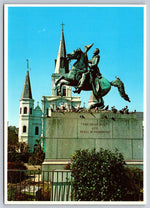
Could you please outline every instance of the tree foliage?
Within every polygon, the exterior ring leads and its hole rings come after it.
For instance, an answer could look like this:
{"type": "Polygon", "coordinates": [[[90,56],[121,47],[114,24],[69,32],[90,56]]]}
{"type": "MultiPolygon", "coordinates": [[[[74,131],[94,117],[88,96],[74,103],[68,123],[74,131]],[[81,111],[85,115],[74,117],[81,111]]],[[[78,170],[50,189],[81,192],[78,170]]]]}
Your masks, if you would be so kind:
{"type": "Polygon", "coordinates": [[[72,172],[73,179],[73,193],[75,200],[82,201],[119,201],[128,200],[129,186],[131,192],[137,190],[134,184],[131,188],[131,182],[129,171],[126,170],[123,155],[116,150],[114,153],[108,150],[101,149],[97,152],[94,148],[92,151],[86,150],[80,150],[76,151],[72,158],[71,168],[72,172]]]}
{"type": "Polygon", "coordinates": [[[45,156],[45,154],[42,149],[40,144],[38,144],[34,150],[34,152],[33,152],[31,157],[29,157],[28,163],[31,165],[41,165],[44,160],[45,156]]]}
{"type": "Polygon", "coordinates": [[[19,161],[17,162],[9,162],[7,163],[7,167],[9,171],[8,172],[8,182],[11,183],[16,183],[21,181],[25,179],[26,176],[24,171],[19,171],[21,170],[25,170],[27,169],[23,162],[19,161]],[[16,170],[14,171],[11,170],[16,170]]]}
{"type": "Polygon", "coordinates": [[[18,142],[18,135],[17,128],[14,126],[9,126],[8,129],[8,144],[11,145],[16,145],[18,142]]]}

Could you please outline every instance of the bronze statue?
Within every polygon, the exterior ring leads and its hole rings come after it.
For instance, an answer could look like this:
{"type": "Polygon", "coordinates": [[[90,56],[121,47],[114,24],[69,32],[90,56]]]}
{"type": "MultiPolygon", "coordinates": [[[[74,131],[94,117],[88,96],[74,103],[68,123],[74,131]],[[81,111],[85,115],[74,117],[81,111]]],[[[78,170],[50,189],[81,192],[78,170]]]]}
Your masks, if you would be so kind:
{"type": "Polygon", "coordinates": [[[94,54],[91,60],[88,61],[88,63],[90,63],[89,67],[90,69],[91,70],[82,74],[82,78],[80,79],[80,83],[77,90],[73,91],[76,93],[80,93],[83,88],[83,87],[86,82],[86,80],[90,79],[90,74],[91,76],[91,77],[93,85],[93,91],[97,92],[96,91],[96,86],[94,85],[94,81],[96,77],[102,78],[102,76],[99,70],[98,65],[100,59],[99,52],[100,52],[98,48],[96,48],[93,54],[94,54]]]}
{"type": "Polygon", "coordinates": [[[117,77],[117,80],[110,82],[102,76],[102,75],[99,70],[98,65],[100,59],[99,52],[100,52],[98,48],[95,49],[94,54],[91,60],[88,61],[87,51],[94,45],[92,44],[90,45],[85,46],[85,52],[83,52],[80,48],[67,55],[67,60],[69,61],[73,59],[77,60],[73,65],[70,71],[62,76],[56,81],[55,85],[58,90],[58,91],[61,96],[61,89],[63,85],[66,85],[75,87],[77,89],[73,92],[81,93],[81,90],[90,91],[92,90],[94,95],[98,102],[94,104],[89,108],[93,108],[97,107],[104,108],[104,103],[103,98],[110,90],[112,85],[118,88],[120,94],[125,100],[130,102],[130,100],[128,96],[125,92],[125,90],[123,82],[117,77]],[[90,63],[90,65],[87,64],[90,63]],[[88,69],[89,66],[89,71],[88,69]]]}

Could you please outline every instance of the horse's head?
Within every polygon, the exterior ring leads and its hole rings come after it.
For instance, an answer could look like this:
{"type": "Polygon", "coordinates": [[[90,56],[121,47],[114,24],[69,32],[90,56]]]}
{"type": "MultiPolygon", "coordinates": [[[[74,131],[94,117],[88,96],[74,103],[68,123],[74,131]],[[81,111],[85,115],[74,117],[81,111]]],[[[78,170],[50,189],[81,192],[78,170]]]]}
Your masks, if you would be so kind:
{"type": "Polygon", "coordinates": [[[71,53],[69,54],[67,54],[67,58],[70,59],[80,59],[81,55],[82,54],[83,54],[82,50],[79,48],[75,50],[71,53]]]}

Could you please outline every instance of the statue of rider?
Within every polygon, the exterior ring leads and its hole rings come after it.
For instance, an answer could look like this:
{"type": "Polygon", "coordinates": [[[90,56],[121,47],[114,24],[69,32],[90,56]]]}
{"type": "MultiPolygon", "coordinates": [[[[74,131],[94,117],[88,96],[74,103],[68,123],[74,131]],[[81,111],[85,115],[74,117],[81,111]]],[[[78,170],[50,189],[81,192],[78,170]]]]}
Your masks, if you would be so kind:
{"type": "Polygon", "coordinates": [[[100,54],[99,56],[100,50],[97,48],[96,48],[93,53],[94,54],[91,60],[90,60],[87,62],[91,64],[89,66],[90,70],[87,72],[83,73],[81,79],[80,78],[80,83],[77,89],[78,90],[73,91],[76,93],[80,93],[83,88],[83,87],[86,83],[86,80],[88,79],[90,80],[91,78],[92,88],[93,86],[93,91],[97,92],[96,91],[96,89],[95,82],[94,82],[96,77],[100,78],[98,79],[102,78],[102,75],[99,70],[98,65],[98,64],[100,60],[100,54]]]}

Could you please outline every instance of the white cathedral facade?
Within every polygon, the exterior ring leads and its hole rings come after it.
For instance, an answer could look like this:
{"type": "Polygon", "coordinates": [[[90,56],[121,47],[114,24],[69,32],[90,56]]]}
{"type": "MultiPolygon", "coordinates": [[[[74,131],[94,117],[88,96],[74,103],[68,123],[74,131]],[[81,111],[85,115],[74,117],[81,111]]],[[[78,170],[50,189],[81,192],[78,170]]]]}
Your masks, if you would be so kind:
{"type": "Polygon", "coordinates": [[[59,96],[56,89],[55,88],[55,83],[58,78],[62,75],[66,73],[68,73],[68,64],[66,61],[66,49],[63,28],[62,31],[57,59],[55,61],[55,71],[52,75],[52,95],[50,96],[42,96],[42,109],[41,109],[38,104],[35,108],[34,105],[34,100],[32,96],[31,86],[29,72],[29,64],[27,60],[27,71],[24,84],[22,95],[20,101],[19,125],[19,142],[24,142],[29,145],[29,151],[33,151],[34,147],[38,139],[40,142],[45,152],[46,124],[46,117],[51,115],[50,114],[51,110],[55,111],[57,107],[61,105],[65,106],[65,108],[71,109],[73,105],[73,107],[80,107],[81,103],[80,97],[75,97],[71,95],[71,87],[67,86],[62,87],[62,91],[63,97],[59,96]]]}

